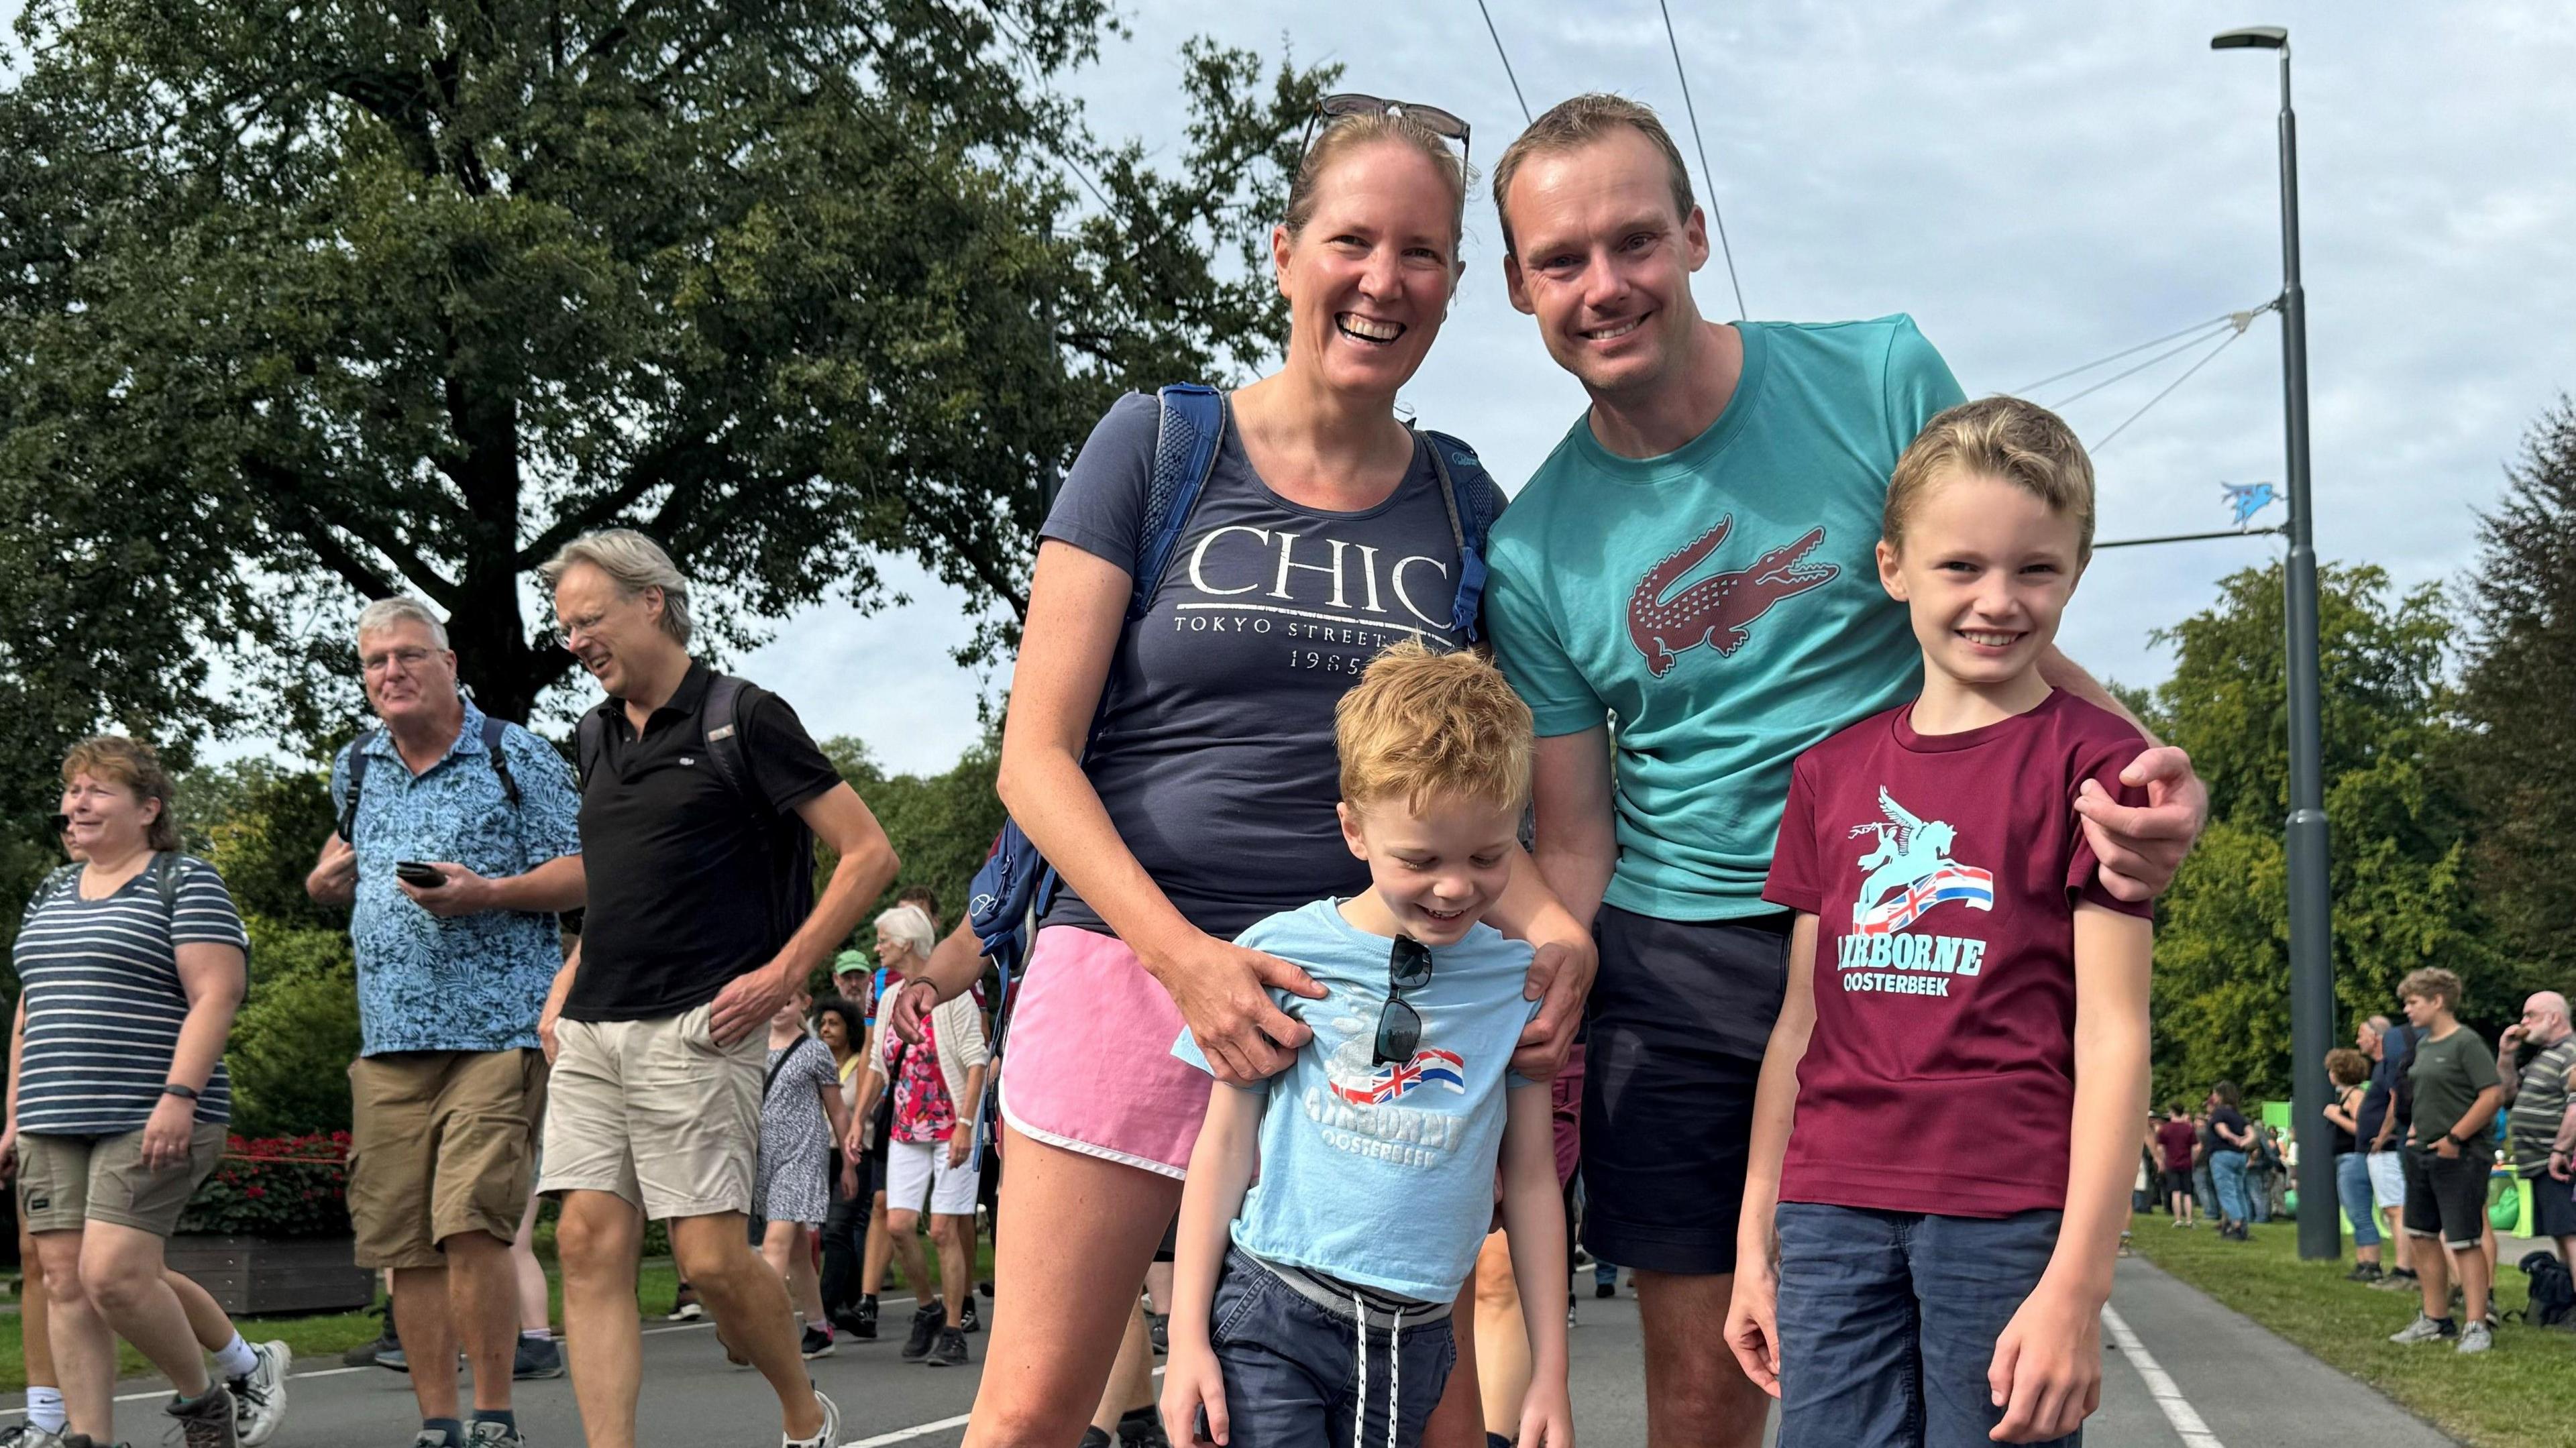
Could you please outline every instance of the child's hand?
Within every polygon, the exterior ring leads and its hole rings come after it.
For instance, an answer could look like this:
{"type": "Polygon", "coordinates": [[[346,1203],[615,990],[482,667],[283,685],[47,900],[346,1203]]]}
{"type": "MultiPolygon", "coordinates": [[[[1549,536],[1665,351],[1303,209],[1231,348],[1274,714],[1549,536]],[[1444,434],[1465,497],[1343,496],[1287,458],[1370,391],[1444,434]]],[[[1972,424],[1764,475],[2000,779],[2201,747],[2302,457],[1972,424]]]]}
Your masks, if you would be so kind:
{"type": "Polygon", "coordinates": [[[1777,1278],[1774,1268],[1740,1254],[1723,1335],[1748,1379],[1776,1398],[1780,1396],[1778,1339],[1776,1323],[1777,1278]]]}
{"type": "Polygon", "coordinates": [[[1515,1448],[1573,1448],[1570,1397],[1562,1379],[1553,1383],[1534,1382],[1524,1398],[1515,1448]]]}
{"type": "Polygon", "coordinates": [[[2072,1434],[2099,1405],[2101,1380],[2100,1307],[2044,1283],[2023,1303],[1999,1337],[1988,1376],[1994,1404],[2006,1410],[2002,1422],[1988,1435],[1996,1442],[2043,1442],[2072,1434]]]}
{"type": "Polygon", "coordinates": [[[1212,1351],[1203,1344],[1184,1344],[1175,1333],[1169,1346],[1160,1409],[1166,1433],[1173,1442],[1185,1446],[1195,1441],[1227,1444],[1230,1429],[1221,1367],[1212,1351]],[[1197,1413],[1204,1407],[1209,1437],[1202,1439],[1192,1438],[1197,1413]]]}

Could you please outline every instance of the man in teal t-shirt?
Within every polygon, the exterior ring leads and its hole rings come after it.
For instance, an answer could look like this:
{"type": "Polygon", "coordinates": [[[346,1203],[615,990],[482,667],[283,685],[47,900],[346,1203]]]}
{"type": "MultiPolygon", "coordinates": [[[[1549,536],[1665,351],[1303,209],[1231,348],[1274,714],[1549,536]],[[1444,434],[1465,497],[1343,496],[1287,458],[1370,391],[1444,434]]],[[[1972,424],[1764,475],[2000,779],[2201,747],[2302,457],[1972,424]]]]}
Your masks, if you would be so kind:
{"type": "MultiPolygon", "coordinates": [[[[1598,936],[1581,1125],[1586,1243],[1598,1257],[1638,1269],[1651,1441],[1718,1445],[1759,1443],[1765,1395],[1745,1379],[1725,1341],[1756,1077],[1785,983],[1790,916],[1761,900],[1794,759],[1815,742],[1916,692],[1921,659],[1906,610],[1881,588],[1874,557],[1888,479],[1900,452],[1935,414],[1965,395],[1909,317],[1821,326],[1703,321],[1688,288],[1709,249],[1680,155],[1650,110],[1612,96],[1583,96],[1543,115],[1498,163],[1494,181],[1513,303],[1535,317],[1551,356],[1583,383],[1592,403],[1492,530],[1486,622],[1500,661],[1537,721],[1535,855],[1552,890],[1598,936]]],[[[2180,751],[2148,750],[2125,778],[2150,792],[2139,810],[2091,793],[2077,807],[2114,892],[2140,899],[2164,887],[2197,831],[2206,800],[2180,751]]],[[[2082,670],[2053,655],[2043,669],[2052,684],[2119,708],[2082,670]]]]}

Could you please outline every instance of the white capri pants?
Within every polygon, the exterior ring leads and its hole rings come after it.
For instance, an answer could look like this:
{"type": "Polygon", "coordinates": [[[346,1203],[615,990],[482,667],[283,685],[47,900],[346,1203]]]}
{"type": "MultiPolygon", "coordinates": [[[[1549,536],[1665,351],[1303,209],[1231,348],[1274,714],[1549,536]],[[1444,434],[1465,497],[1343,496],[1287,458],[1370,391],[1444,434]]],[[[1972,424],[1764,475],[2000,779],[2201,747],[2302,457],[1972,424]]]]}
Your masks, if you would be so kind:
{"type": "Polygon", "coordinates": [[[887,1204],[889,1211],[921,1211],[926,1197],[931,1214],[972,1217],[976,1213],[980,1173],[968,1160],[952,1168],[948,1163],[950,1144],[944,1141],[916,1142],[897,1141],[888,1143],[887,1204]]]}
{"type": "Polygon", "coordinates": [[[2368,1152],[2365,1158],[2366,1167],[2372,1186],[2376,1206],[2383,1209],[2402,1209],[2405,1201],[2404,1180],[2400,1153],[2396,1151],[2368,1152]]]}

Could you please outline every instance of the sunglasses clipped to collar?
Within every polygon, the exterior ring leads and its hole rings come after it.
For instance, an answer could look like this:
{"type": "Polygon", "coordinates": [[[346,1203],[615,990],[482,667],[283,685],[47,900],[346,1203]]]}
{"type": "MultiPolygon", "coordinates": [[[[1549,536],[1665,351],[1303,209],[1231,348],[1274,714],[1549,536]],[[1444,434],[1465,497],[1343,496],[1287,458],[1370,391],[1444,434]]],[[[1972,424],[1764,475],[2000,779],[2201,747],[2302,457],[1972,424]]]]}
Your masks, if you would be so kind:
{"type": "Polygon", "coordinates": [[[1433,957],[1430,947],[1408,936],[1397,936],[1390,949],[1388,993],[1376,1024],[1372,1066],[1410,1062],[1420,1046],[1423,1024],[1418,1011],[1401,997],[1428,985],[1433,973],[1433,957]]]}
{"type": "Polygon", "coordinates": [[[1311,147],[1318,122],[1327,123],[1349,116],[1385,115],[1407,120],[1437,135],[1459,143],[1462,161],[1469,153],[1471,127],[1465,120],[1448,111],[1428,105],[1355,93],[1336,93],[1319,98],[1310,117],[1300,147],[1301,156],[1311,147]]]}

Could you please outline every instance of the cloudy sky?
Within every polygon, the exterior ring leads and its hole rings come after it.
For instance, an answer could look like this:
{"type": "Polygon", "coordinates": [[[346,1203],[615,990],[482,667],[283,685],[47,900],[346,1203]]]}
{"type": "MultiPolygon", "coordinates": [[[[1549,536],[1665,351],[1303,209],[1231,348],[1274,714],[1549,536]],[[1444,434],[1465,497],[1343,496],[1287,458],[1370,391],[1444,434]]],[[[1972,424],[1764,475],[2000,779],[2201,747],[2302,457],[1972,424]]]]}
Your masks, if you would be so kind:
{"type": "MultiPolygon", "coordinates": [[[[2207,50],[2208,35],[2234,24],[2286,23],[2296,43],[2319,542],[2327,559],[2378,561],[2404,583],[2462,580],[2474,556],[2473,510],[2492,501],[2525,429],[2576,377],[2576,197],[2565,162],[2576,121],[2576,8],[2552,0],[2484,5],[2133,3],[1740,0],[1675,5],[1673,17],[1751,316],[1820,321],[1911,312],[1972,393],[2006,390],[2271,297],[2279,285],[2271,58],[2207,50]]],[[[1088,101],[1098,131],[1172,150],[1182,121],[1176,51],[1187,34],[1344,67],[1343,87],[1435,103],[1468,117],[1489,164],[1521,117],[1474,0],[1232,0],[1222,5],[1126,0],[1129,31],[1068,88],[1088,101]]],[[[784,686],[818,734],[854,734],[898,770],[943,769],[976,734],[976,701],[1007,681],[957,670],[947,652],[969,632],[960,596],[900,565],[886,573],[912,600],[863,618],[837,606],[794,617],[740,667],[784,686]]],[[[2104,539],[2224,527],[2219,484],[2282,479],[2278,324],[2269,316],[2100,453],[2104,539]]],[[[1464,435],[1512,488],[1576,418],[1583,401],[1504,298],[1490,204],[1479,194],[1470,213],[1467,280],[1444,334],[1404,399],[1425,423],[1464,435]]],[[[1655,0],[1487,0],[1524,92],[1536,108],[1583,89],[1611,89],[1654,104],[1686,138],[1681,96],[1655,0]]],[[[2104,554],[2069,612],[2064,645],[2101,675],[2147,685],[2170,667],[2146,635],[2205,604],[2215,578],[2278,552],[2275,540],[2225,541],[2104,554]]],[[[2070,405],[2067,416],[2098,441],[2188,366],[2196,351],[2070,405]]],[[[1734,315],[1723,266],[1713,261],[1696,288],[1705,313],[1734,315]]],[[[2035,393],[2051,403],[2115,368],[2035,393]]]]}
{"type": "MultiPolygon", "coordinates": [[[[2576,132],[2576,9],[2552,3],[2444,7],[2338,4],[1789,3],[1676,4],[1675,23],[1746,302],[1755,319],[1831,320],[1911,312],[1972,393],[2006,390],[2274,296],[2280,283],[2275,156],[2276,72],[2269,56],[2209,51],[2210,34],[2238,23],[2287,24],[2295,45],[2319,547],[2326,559],[2378,561],[2403,583],[2461,579],[2474,557],[2474,509],[2490,503],[2530,421],[2576,379],[2576,202],[2565,157],[2576,132]]],[[[1433,102],[1469,118],[1485,163],[1515,134],[1521,115],[1473,0],[1239,0],[1222,5],[1131,4],[1131,30],[1077,86],[1101,130],[1168,147],[1181,121],[1173,53],[1185,33],[1344,67],[1344,88],[1433,102]]],[[[913,604],[863,619],[829,609],[792,619],[745,667],[755,676],[812,680],[794,695],[817,730],[857,734],[897,768],[941,768],[972,735],[978,681],[945,658],[966,630],[956,595],[915,582],[913,604]]],[[[2224,528],[2220,483],[2283,479],[2279,326],[2268,316],[2100,453],[2104,539],[2224,528]]],[[[1480,194],[1470,217],[1467,283],[1442,336],[1405,398],[1424,422],[1468,437],[1514,488],[1578,415],[1583,400],[1504,297],[1491,209],[1480,194]]],[[[1683,132],[1682,99],[1655,0],[1488,0],[1522,89],[1535,108],[1583,89],[1611,89],[1654,104],[1683,132]]],[[[2099,674],[2146,685],[2170,669],[2146,635],[2206,604],[2217,577],[2280,552],[2276,540],[2228,540],[2103,554],[2068,615],[2064,646],[2099,674]]],[[[2197,349],[2066,409],[2088,442],[2105,436],[2198,356],[2197,349]]],[[[1695,289],[1705,313],[1734,315],[1722,264],[1713,260],[1695,289]]],[[[2052,403],[2118,366],[2034,394],[2052,403]]]]}

